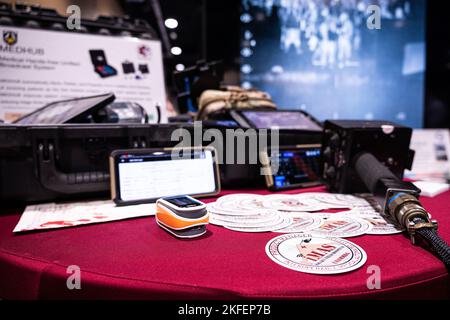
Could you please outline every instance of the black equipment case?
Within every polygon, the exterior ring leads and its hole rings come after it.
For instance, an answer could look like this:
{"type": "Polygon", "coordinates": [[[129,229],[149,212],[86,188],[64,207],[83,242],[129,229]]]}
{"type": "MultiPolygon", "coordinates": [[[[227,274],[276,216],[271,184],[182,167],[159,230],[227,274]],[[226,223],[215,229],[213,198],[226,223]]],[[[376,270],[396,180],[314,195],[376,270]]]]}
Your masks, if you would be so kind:
{"type": "Polygon", "coordinates": [[[109,177],[108,158],[112,150],[130,148],[159,147],[169,147],[171,132],[179,126],[172,125],[103,125],[69,125],[47,126],[24,126],[4,125],[0,126],[0,198],[2,202],[33,202],[48,201],[58,199],[70,199],[89,196],[106,196],[109,191],[109,177]]]}
{"type": "MultiPolygon", "coordinates": [[[[194,126],[189,124],[130,125],[110,124],[68,124],[52,126],[36,126],[0,125],[0,201],[3,206],[18,203],[27,203],[93,197],[108,197],[110,189],[108,159],[111,152],[116,149],[172,147],[178,144],[178,140],[172,141],[172,133],[181,127],[194,136],[194,126]]],[[[222,186],[235,188],[247,185],[263,185],[263,177],[259,173],[260,164],[221,164],[220,171],[222,186]]],[[[321,132],[281,131],[279,137],[280,145],[312,144],[321,143],[321,132]]],[[[218,128],[226,138],[225,128],[218,128]]],[[[249,154],[245,154],[247,162],[249,154]]]]}
{"type": "MultiPolygon", "coordinates": [[[[0,206],[8,206],[18,204],[93,197],[109,197],[110,188],[108,159],[111,152],[117,149],[170,147],[178,145],[179,141],[171,141],[173,130],[184,128],[193,134],[194,126],[190,124],[173,124],[164,125],[132,124],[82,124],[46,125],[16,125],[0,124],[0,206]]],[[[8,25],[64,31],[66,18],[58,15],[56,11],[35,6],[16,5],[15,10],[8,4],[0,2],[0,25],[8,25]]],[[[144,21],[125,18],[113,18],[101,17],[96,20],[81,20],[81,32],[100,34],[107,36],[130,35],[145,39],[156,39],[156,34],[149,24],[144,21]]],[[[254,184],[264,185],[259,164],[222,164],[220,168],[222,186],[240,187],[245,185],[254,184]]],[[[321,131],[280,131],[279,140],[281,145],[316,144],[321,142],[321,131]]],[[[225,139],[227,127],[221,127],[214,124],[211,126],[221,131],[225,139]]],[[[205,124],[202,130],[212,128],[205,124]]]]}

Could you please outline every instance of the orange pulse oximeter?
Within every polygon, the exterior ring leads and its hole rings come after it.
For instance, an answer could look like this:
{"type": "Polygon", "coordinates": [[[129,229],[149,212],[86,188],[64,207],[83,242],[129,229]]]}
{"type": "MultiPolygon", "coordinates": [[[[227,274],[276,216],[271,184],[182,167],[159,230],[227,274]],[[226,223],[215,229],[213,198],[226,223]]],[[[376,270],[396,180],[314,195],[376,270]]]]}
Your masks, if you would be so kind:
{"type": "Polygon", "coordinates": [[[192,238],[202,236],[206,231],[206,226],[209,222],[209,216],[205,204],[189,196],[184,195],[182,196],[177,196],[160,198],[156,202],[156,221],[159,226],[176,237],[181,238],[192,238]]]}

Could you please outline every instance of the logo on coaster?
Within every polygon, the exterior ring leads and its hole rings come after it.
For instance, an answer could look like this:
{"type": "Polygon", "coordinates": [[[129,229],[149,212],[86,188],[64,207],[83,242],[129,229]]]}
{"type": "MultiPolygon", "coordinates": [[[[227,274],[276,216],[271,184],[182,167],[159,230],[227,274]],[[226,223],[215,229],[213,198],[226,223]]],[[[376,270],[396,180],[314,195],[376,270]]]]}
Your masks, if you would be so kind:
{"type": "Polygon", "coordinates": [[[372,225],[368,222],[362,219],[341,214],[331,214],[325,213],[321,214],[316,214],[323,219],[323,223],[320,227],[307,231],[318,236],[331,237],[341,237],[341,238],[358,236],[367,233],[372,230],[372,225]]]}

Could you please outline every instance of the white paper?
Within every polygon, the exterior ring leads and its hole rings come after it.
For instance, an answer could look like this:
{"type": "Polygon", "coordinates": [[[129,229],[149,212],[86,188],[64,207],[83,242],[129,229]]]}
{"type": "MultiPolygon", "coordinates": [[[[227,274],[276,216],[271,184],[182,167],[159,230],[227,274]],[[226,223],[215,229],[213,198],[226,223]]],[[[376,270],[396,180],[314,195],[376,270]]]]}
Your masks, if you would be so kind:
{"type": "Polygon", "coordinates": [[[76,202],[66,203],[50,203],[33,205],[27,206],[13,232],[22,232],[34,230],[58,228],[120,220],[138,217],[155,215],[156,207],[156,203],[127,206],[117,206],[110,199],[105,201],[76,202]]]}
{"type": "MultiPolygon", "coordinates": [[[[9,45],[0,37],[0,117],[6,122],[10,122],[23,115],[54,101],[65,100],[76,97],[90,96],[112,92],[116,95],[116,102],[136,102],[146,109],[149,115],[155,115],[156,105],[161,107],[161,121],[166,122],[166,98],[161,43],[156,40],[145,40],[132,37],[106,36],[68,32],[19,28],[7,26],[0,26],[0,36],[4,32],[11,32],[15,34],[16,43],[9,45]],[[106,63],[116,69],[117,74],[103,78],[95,72],[94,67],[90,54],[91,50],[104,51],[106,63]],[[123,65],[132,63],[134,67],[135,73],[126,73],[123,65]],[[144,66],[148,67],[148,72],[143,72],[138,66],[144,66]]],[[[149,119],[150,123],[157,119],[149,119]]]]}
{"type": "Polygon", "coordinates": [[[449,190],[449,184],[445,183],[434,182],[428,181],[415,181],[414,183],[417,187],[421,189],[421,194],[422,196],[433,197],[446,191],[449,190]]]}
{"type": "Polygon", "coordinates": [[[414,129],[412,137],[410,147],[415,151],[415,155],[413,163],[412,170],[405,173],[408,178],[425,180],[448,178],[450,174],[450,142],[449,131],[446,129],[414,129]]]}

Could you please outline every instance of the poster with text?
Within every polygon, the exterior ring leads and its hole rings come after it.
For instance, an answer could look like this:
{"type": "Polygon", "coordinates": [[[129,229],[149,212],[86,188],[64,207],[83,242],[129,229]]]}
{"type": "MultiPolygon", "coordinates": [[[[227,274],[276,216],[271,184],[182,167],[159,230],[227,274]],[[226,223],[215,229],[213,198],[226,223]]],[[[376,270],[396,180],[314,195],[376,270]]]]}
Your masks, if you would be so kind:
{"type": "Polygon", "coordinates": [[[166,122],[166,99],[161,44],[158,40],[145,40],[131,37],[108,36],[56,31],[40,30],[0,26],[0,119],[10,123],[19,117],[51,102],[79,97],[91,96],[111,92],[115,94],[117,102],[135,102],[145,108],[149,115],[149,122],[156,122],[157,107],[161,108],[161,122],[166,122]]]}

